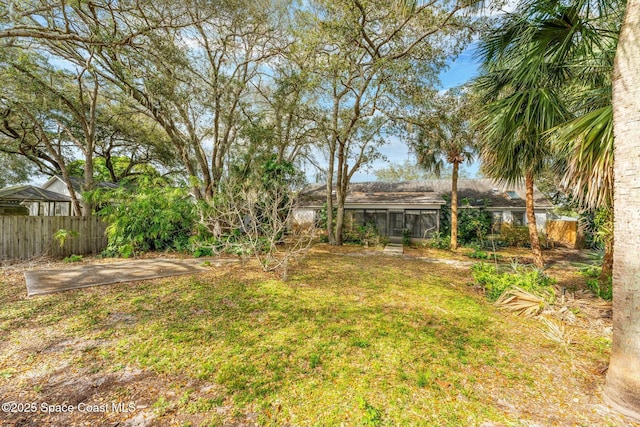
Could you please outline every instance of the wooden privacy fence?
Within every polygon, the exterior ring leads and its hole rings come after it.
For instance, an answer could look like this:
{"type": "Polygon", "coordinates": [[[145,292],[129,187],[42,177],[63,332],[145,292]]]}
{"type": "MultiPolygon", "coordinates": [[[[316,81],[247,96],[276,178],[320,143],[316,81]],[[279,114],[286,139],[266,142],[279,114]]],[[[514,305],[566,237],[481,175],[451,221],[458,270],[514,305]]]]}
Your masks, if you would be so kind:
{"type": "Polygon", "coordinates": [[[25,260],[40,256],[65,257],[73,254],[82,255],[101,252],[107,244],[105,233],[107,225],[98,217],[40,216],[0,216],[0,261],[11,260],[25,260]],[[54,234],[62,229],[78,233],[77,236],[68,236],[62,248],[60,242],[54,238],[54,234]]]}

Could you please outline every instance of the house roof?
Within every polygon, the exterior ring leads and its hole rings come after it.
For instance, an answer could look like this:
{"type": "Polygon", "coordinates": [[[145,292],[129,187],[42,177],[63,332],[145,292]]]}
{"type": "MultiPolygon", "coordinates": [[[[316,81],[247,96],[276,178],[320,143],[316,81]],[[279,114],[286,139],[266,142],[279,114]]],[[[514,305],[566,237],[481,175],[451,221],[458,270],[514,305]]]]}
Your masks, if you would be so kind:
{"type": "Polygon", "coordinates": [[[30,185],[8,187],[0,190],[0,200],[18,202],[68,202],[71,200],[68,196],[30,185]]]}
{"type": "MultiPolygon", "coordinates": [[[[463,206],[468,205],[476,207],[485,206],[489,208],[525,207],[526,190],[524,184],[514,185],[509,185],[490,179],[460,179],[458,182],[458,205],[463,206]]],[[[427,181],[431,186],[432,189],[440,194],[449,196],[451,192],[451,181],[447,179],[441,179],[427,181]]],[[[536,188],[534,188],[534,207],[542,209],[549,209],[553,208],[553,204],[536,188]]]]}
{"type": "MultiPolygon", "coordinates": [[[[449,198],[451,193],[451,181],[447,179],[400,182],[380,182],[350,183],[346,203],[369,204],[445,204],[443,197],[449,198]]],[[[458,206],[465,206],[495,208],[525,208],[525,189],[523,185],[504,185],[490,179],[459,179],[458,184],[458,206]]],[[[326,184],[321,184],[306,188],[300,194],[300,201],[302,205],[311,206],[320,206],[326,201],[326,184]]],[[[549,209],[553,207],[550,201],[536,189],[534,189],[534,206],[541,209],[549,209]]]]}
{"type": "MultiPolygon", "coordinates": [[[[413,205],[424,205],[445,204],[446,202],[440,195],[435,192],[429,190],[418,182],[393,183],[383,182],[371,182],[367,183],[350,183],[345,203],[348,204],[369,204],[384,205],[388,204],[413,205]]],[[[320,184],[308,188],[302,191],[299,196],[300,204],[312,206],[321,206],[326,200],[326,184],[320,184]]]]}
{"type": "MultiPolygon", "coordinates": [[[[74,177],[69,177],[73,188],[79,195],[83,192],[84,180],[80,178],[74,177]]],[[[54,175],[42,185],[47,189],[56,179],[66,185],[62,177],[58,175],[54,175]]],[[[118,188],[118,185],[108,182],[98,182],[94,184],[96,188],[118,188]]]]}

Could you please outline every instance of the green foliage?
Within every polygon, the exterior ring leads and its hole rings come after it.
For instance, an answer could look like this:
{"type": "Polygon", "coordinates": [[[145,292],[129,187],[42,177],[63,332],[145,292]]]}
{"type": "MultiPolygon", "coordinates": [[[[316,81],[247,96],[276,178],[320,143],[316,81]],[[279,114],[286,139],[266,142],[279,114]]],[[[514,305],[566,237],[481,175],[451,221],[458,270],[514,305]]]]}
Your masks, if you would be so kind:
{"type": "MultiPolygon", "coordinates": [[[[121,185],[130,186],[135,186],[139,181],[143,185],[150,180],[165,180],[154,166],[146,163],[136,163],[132,159],[125,156],[112,156],[108,164],[104,157],[98,157],[93,159],[93,168],[94,172],[93,177],[96,182],[117,182],[121,185]]],[[[67,165],[71,177],[84,178],[84,160],[74,160],[67,165]]]]}
{"type": "Polygon", "coordinates": [[[155,187],[151,185],[138,188],[136,192],[122,189],[100,192],[97,198],[107,205],[97,213],[104,217],[109,224],[107,234],[109,242],[105,252],[110,255],[129,257],[140,251],[184,250],[188,248],[189,239],[195,229],[197,219],[194,202],[184,188],[155,187]]]}
{"type": "Polygon", "coordinates": [[[500,273],[494,265],[482,263],[472,265],[472,274],[476,282],[484,288],[486,295],[491,301],[495,301],[507,290],[517,287],[530,293],[548,298],[553,294],[552,286],[555,284],[555,280],[547,276],[538,269],[531,268],[515,267],[513,273],[507,272],[500,273]]]}
{"type": "Polygon", "coordinates": [[[446,234],[443,234],[443,232],[435,232],[432,238],[428,240],[427,245],[428,247],[438,249],[449,249],[451,244],[450,235],[446,234]]]}
{"type": "Polygon", "coordinates": [[[364,414],[361,425],[369,427],[377,427],[382,425],[382,418],[383,414],[381,410],[372,405],[363,398],[359,398],[359,407],[363,410],[364,414]]]}
{"type": "Polygon", "coordinates": [[[483,242],[486,236],[490,233],[492,221],[492,216],[490,212],[478,209],[464,208],[458,210],[458,240],[460,244],[467,244],[475,242],[483,242]]]}
{"type": "Polygon", "coordinates": [[[520,247],[528,245],[530,243],[530,239],[528,227],[524,226],[513,226],[509,224],[503,224],[500,231],[500,240],[508,246],[520,247]]]}
{"type": "Polygon", "coordinates": [[[612,278],[610,277],[604,282],[596,278],[587,279],[586,282],[587,287],[598,297],[608,301],[611,301],[613,297],[613,293],[612,278]]]}
{"type": "Polygon", "coordinates": [[[346,243],[353,243],[368,246],[372,245],[373,246],[382,243],[381,237],[375,225],[376,224],[368,223],[367,224],[355,227],[351,230],[345,230],[343,233],[343,241],[346,243]]]}
{"type": "Polygon", "coordinates": [[[604,208],[583,211],[580,216],[580,223],[583,228],[585,237],[585,243],[587,247],[600,250],[604,249],[605,242],[613,236],[613,208],[602,207],[604,208]]]}
{"type": "Polygon", "coordinates": [[[402,232],[402,244],[406,246],[412,245],[411,244],[411,235],[410,230],[406,229],[403,229],[402,232]]]}
{"type": "Polygon", "coordinates": [[[79,262],[83,260],[83,256],[81,255],[77,255],[73,254],[68,257],[63,258],[63,262],[68,263],[79,262]]]}
{"type": "Polygon", "coordinates": [[[596,296],[605,300],[611,301],[613,296],[612,277],[608,277],[606,281],[599,280],[602,268],[597,266],[590,266],[581,269],[580,273],[586,277],[586,285],[596,296]]]}
{"type": "Polygon", "coordinates": [[[403,164],[395,163],[391,163],[387,167],[374,170],[373,172],[378,181],[391,182],[399,182],[420,180],[437,178],[433,173],[429,173],[421,166],[406,159],[403,164]]]}
{"type": "Polygon", "coordinates": [[[59,242],[60,248],[63,248],[65,244],[68,239],[78,237],[80,233],[74,230],[59,229],[59,230],[54,233],[53,237],[59,242]]]}
{"type": "Polygon", "coordinates": [[[478,248],[475,248],[473,252],[472,252],[467,255],[471,258],[478,259],[489,259],[493,257],[489,254],[489,253],[478,248]]]}
{"type": "MultiPolygon", "coordinates": [[[[327,212],[327,205],[328,204],[324,203],[318,214],[318,224],[319,228],[324,229],[328,228],[327,227],[327,221],[328,217],[327,212]]],[[[332,211],[332,221],[334,228],[336,224],[337,211],[337,208],[334,204],[332,211]]]]}

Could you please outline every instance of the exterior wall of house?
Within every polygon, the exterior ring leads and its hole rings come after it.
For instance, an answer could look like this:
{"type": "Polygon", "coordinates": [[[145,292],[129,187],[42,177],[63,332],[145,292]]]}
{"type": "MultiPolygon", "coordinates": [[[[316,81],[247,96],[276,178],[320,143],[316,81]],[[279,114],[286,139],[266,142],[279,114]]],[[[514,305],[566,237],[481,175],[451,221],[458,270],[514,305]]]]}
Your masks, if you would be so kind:
{"type": "Polygon", "coordinates": [[[307,227],[315,225],[316,215],[316,208],[295,208],[293,212],[293,227],[307,227]]]}
{"type": "MultiPolygon", "coordinates": [[[[525,210],[521,209],[506,209],[502,210],[498,209],[490,209],[490,211],[494,213],[494,218],[501,213],[502,215],[502,223],[512,225],[516,222],[516,225],[526,226],[528,223],[525,210]],[[518,223],[522,220],[521,224],[518,223]]],[[[545,234],[548,214],[546,210],[535,210],[536,226],[539,232],[545,234]]]]}
{"type": "Polygon", "coordinates": [[[29,211],[29,216],[70,216],[70,202],[30,202],[24,204],[29,211]]]}
{"type": "Polygon", "coordinates": [[[55,177],[45,183],[42,187],[43,189],[70,196],[69,192],[66,185],[61,180],[55,177]]]}

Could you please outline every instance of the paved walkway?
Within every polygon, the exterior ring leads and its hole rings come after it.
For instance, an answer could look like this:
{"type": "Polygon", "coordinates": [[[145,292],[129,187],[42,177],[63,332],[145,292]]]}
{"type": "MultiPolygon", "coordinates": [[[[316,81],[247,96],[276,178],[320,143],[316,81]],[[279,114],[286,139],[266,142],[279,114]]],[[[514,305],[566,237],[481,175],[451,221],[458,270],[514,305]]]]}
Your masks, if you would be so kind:
{"type": "Polygon", "coordinates": [[[223,260],[215,258],[181,259],[156,258],[122,261],[100,264],[89,264],[77,266],[71,265],[64,269],[26,271],[25,276],[28,296],[39,295],[94,286],[151,279],[196,273],[207,269],[202,265],[207,260],[211,265],[216,266],[235,261],[227,259],[223,260]]]}
{"type": "Polygon", "coordinates": [[[384,255],[403,255],[404,251],[404,248],[402,244],[394,243],[388,243],[383,250],[384,255]]]}

